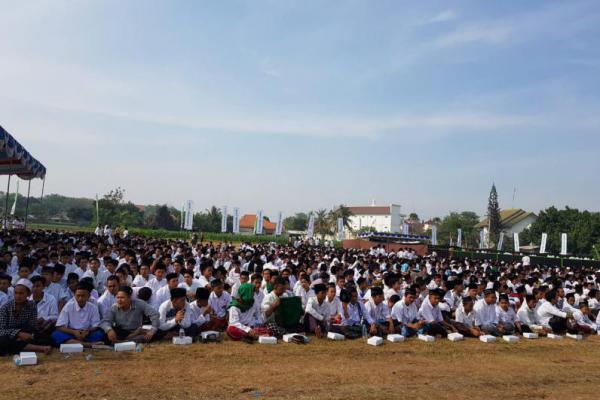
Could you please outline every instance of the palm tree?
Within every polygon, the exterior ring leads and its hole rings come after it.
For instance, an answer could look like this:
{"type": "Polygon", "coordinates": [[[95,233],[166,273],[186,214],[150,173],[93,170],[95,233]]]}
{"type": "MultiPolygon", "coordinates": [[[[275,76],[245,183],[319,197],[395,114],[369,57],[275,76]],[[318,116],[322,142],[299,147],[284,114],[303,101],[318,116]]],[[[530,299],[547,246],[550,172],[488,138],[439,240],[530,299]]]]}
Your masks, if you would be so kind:
{"type": "Polygon", "coordinates": [[[324,236],[331,233],[331,221],[328,217],[327,210],[323,209],[315,211],[315,232],[320,234],[323,241],[324,236]]]}
{"type": "Polygon", "coordinates": [[[354,215],[347,206],[341,204],[336,208],[331,210],[329,214],[331,221],[333,226],[337,226],[337,222],[338,218],[342,218],[344,223],[344,227],[349,230],[351,230],[350,218],[354,215]]]}

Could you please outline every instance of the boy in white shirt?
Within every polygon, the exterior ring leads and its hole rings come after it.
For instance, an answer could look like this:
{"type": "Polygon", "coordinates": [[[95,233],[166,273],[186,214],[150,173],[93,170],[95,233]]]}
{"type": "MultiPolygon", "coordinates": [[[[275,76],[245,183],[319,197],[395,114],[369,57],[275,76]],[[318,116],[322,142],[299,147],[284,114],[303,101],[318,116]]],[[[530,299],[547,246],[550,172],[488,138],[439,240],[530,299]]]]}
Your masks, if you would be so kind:
{"type": "Polygon", "coordinates": [[[499,296],[499,302],[497,306],[496,310],[498,317],[498,324],[503,326],[505,336],[506,335],[512,335],[516,331],[520,331],[519,323],[515,312],[510,305],[508,297],[505,293],[499,296]]]}
{"type": "Polygon", "coordinates": [[[211,284],[212,288],[212,292],[209,297],[208,303],[212,310],[211,319],[211,323],[214,330],[224,330],[227,326],[227,309],[231,302],[231,295],[224,290],[224,285],[222,281],[218,279],[214,279],[211,284]]]}
{"type": "Polygon", "coordinates": [[[418,318],[418,310],[415,303],[416,293],[414,289],[410,288],[404,292],[404,298],[395,303],[391,311],[391,317],[397,322],[398,328],[395,330],[400,332],[403,336],[408,337],[421,333],[426,321],[418,318]]]}
{"type": "Polygon", "coordinates": [[[330,322],[329,318],[330,314],[329,305],[326,300],[327,286],[321,283],[314,285],[313,289],[315,293],[314,297],[309,298],[305,310],[305,329],[307,333],[314,333],[319,338],[320,338],[327,333],[330,322]]]}
{"type": "Polygon", "coordinates": [[[459,332],[465,336],[470,337],[478,337],[483,334],[479,328],[475,324],[475,314],[473,310],[474,306],[474,302],[472,298],[467,296],[462,299],[459,306],[456,311],[455,315],[455,319],[456,323],[452,324],[457,328],[459,332]]]}
{"type": "Polygon", "coordinates": [[[342,334],[344,334],[347,338],[352,339],[360,337],[362,334],[362,322],[364,314],[364,307],[362,303],[358,301],[358,295],[355,289],[341,289],[339,298],[341,302],[341,324],[337,326],[342,334]]]}
{"type": "Polygon", "coordinates": [[[364,317],[368,326],[369,333],[374,336],[382,336],[394,332],[394,324],[389,312],[389,309],[384,300],[383,289],[377,286],[371,288],[371,299],[365,303],[365,313],[364,317]]]}

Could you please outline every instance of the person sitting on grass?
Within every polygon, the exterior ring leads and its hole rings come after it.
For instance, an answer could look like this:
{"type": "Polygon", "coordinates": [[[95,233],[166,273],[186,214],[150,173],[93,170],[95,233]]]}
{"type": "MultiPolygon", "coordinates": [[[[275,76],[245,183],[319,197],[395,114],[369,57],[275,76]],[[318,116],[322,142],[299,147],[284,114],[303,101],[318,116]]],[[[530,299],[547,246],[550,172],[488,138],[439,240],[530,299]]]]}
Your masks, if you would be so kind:
{"type": "Polygon", "coordinates": [[[395,321],[397,326],[396,331],[400,332],[406,338],[422,333],[425,325],[426,321],[418,318],[418,310],[415,303],[416,293],[414,289],[410,288],[405,290],[403,298],[396,303],[394,305],[391,312],[391,316],[395,321]]]}
{"type": "Polygon", "coordinates": [[[376,286],[371,288],[371,298],[364,304],[365,311],[364,318],[370,335],[375,336],[382,336],[394,332],[394,324],[387,305],[384,300],[383,288],[376,286]]]}
{"type": "Polygon", "coordinates": [[[210,316],[211,312],[211,308],[208,303],[210,293],[209,289],[202,287],[198,287],[194,296],[196,300],[190,303],[191,316],[192,324],[195,325],[198,332],[213,330],[210,316]]]}
{"type": "Polygon", "coordinates": [[[229,306],[228,322],[228,326],[226,330],[227,335],[233,340],[237,341],[242,340],[251,343],[260,336],[269,336],[268,330],[261,326],[257,316],[260,312],[254,298],[255,286],[249,283],[239,285],[237,296],[232,301],[229,306]]]}
{"type": "Polygon", "coordinates": [[[476,301],[474,308],[476,326],[485,334],[496,336],[502,336],[504,333],[504,326],[499,323],[498,315],[496,309],[496,292],[492,289],[485,289],[483,293],[483,298],[476,301]]]}
{"type": "Polygon", "coordinates": [[[187,294],[185,288],[176,288],[171,289],[170,294],[171,299],[162,303],[159,309],[160,327],[159,338],[170,340],[174,337],[179,335],[181,329],[183,328],[186,336],[196,337],[197,333],[196,325],[192,325],[191,316],[191,310],[189,305],[186,300],[187,294]]]}
{"type": "Polygon", "coordinates": [[[578,333],[587,335],[595,333],[597,330],[597,325],[591,319],[590,307],[589,306],[588,301],[581,301],[579,304],[579,309],[574,312],[573,316],[575,323],[574,330],[578,333]]]}
{"type": "Polygon", "coordinates": [[[56,329],[52,334],[52,338],[57,345],[65,343],[72,344],[79,343],[86,347],[103,344],[104,333],[99,328],[101,320],[97,305],[89,302],[90,294],[90,286],[84,283],[80,283],[77,287],[75,293],[74,298],[67,302],[60,313],[56,325],[56,329]]]}
{"type": "Polygon", "coordinates": [[[224,331],[227,326],[227,312],[229,305],[231,302],[231,295],[224,290],[224,285],[223,281],[219,279],[216,279],[211,282],[212,291],[209,296],[208,303],[211,309],[211,323],[214,330],[224,331]]]}
{"type": "Polygon", "coordinates": [[[363,303],[358,301],[358,294],[355,288],[345,288],[340,291],[339,298],[342,304],[341,311],[341,323],[338,327],[339,331],[338,333],[344,334],[345,338],[354,339],[360,337],[362,334],[362,322],[364,314],[363,303]]]}
{"type": "Polygon", "coordinates": [[[441,311],[438,305],[443,297],[444,293],[442,289],[434,289],[429,291],[428,296],[423,301],[419,310],[418,319],[420,320],[424,320],[426,324],[423,330],[424,334],[432,335],[438,337],[446,337],[448,333],[456,331],[451,325],[445,322],[441,311]]]}
{"type": "Polygon", "coordinates": [[[118,288],[116,296],[116,303],[111,306],[101,323],[101,327],[106,334],[107,338],[110,343],[115,343],[124,341],[149,342],[153,339],[159,328],[160,320],[158,312],[144,301],[137,299],[133,300],[131,297],[132,293],[132,288],[128,286],[122,286],[118,288]],[[143,329],[143,324],[145,319],[150,319],[153,328],[147,330],[143,329]]]}
{"type": "Polygon", "coordinates": [[[521,331],[518,327],[519,323],[517,319],[516,313],[510,305],[509,299],[506,294],[501,294],[499,297],[499,302],[497,306],[496,310],[498,317],[498,324],[502,326],[504,331],[504,335],[511,335],[517,331],[521,331]]]}
{"type": "Polygon", "coordinates": [[[472,297],[465,296],[460,302],[460,304],[456,310],[454,321],[452,323],[459,333],[466,337],[480,337],[483,333],[475,324],[475,313],[473,310],[474,306],[474,302],[472,297]]]}
{"type": "Polygon", "coordinates": [[[556,334],[564,334],[568,328],[568,323],[572,318],[572,313],[559,310],[556,306],[558,302],[558,296],[556,290],[553,289],[547,292],[545,296],[546,301],[537,308],[537,312],[541,325],[556,334]]]}
{"type": "Polygon", "coordinates": [[[28,299],[35,302],[37,309],[37,320],[38,322],[37,329],[40,333],[48,335],[51,334],[54,329],[56,321],[58,317],[58,308],[56,299],[51,295],[44,292],[45,284],[45,278],[42,276],[35,276],[31,278],[32,288],[31,295],[28,299]]]}
{"type": "Polygon", "coordinates": [[[320,338],[327,334],[328,329],[330,312],[329,308],[329,304],[326,300],[327,285],[321,283],[314,285],[313,290],[315,292],[315,296],[309,298],[306,306],[304,319],[305,323],[305,331],[308,333],[313,333],[319,338],[320,338]]]}
{"type": "Polygon", "coordinates": [[[33,301],[28,300],[32,287],[31,281],[24,279],[19,279],[14,287],[13,298],[0,307],[0,355],[8,355],[17,354],[22,351],[50,353],[52,349],[50,342],[45,337],[37,335],[37,308],[33,301]]]}
{"type": "Polygon", "coordinates": [[[151,301],[152,304],[155,309],[159,309],[163,303],[171,301],[171,290],[177,288],[179,285],[179,278],[178,274],[174,273],[169,273],[164,280],[166,281],[166,285],[156,290],[153,294],[151,301]]]}
{"type": "Polygon", "coordinates": [[[517,319],[519,323],[518,328],[521,333],[536,333],[543,336],[552,331],[549,329],[542,327],[538,316],[536,310],[538,303],[536,296],[532,294],[529,295],[526,295],[522,304],[517,312],[517,319]]]}

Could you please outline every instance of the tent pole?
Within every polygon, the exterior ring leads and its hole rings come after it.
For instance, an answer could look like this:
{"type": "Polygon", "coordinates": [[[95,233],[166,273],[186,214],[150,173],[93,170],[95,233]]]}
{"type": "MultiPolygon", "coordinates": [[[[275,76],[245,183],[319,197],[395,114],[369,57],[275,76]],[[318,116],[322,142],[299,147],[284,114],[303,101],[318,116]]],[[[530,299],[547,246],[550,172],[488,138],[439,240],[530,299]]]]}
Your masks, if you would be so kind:
{"type": "Polygon", "coordinates": [[[24,230],[28,229],[27,228],[28,214],[28,209],[30,197],[30,193],[31,179],[28,182],[28,190],[27,195],[26,206],[24,222],[24,230]]]}
{"type": "Polygon", "coordinates": [[[43,200],[44,191],[45,183],[45,177],[44,175],[43,181],[41,194],[40,201],[41,203],[43,200]]]}
{"type": "Polygon", "coordinates": [[[9,195],[10,187],[11,176],[9,173],[8,179],[6,196],[5,197],[5,206],[4,219],[4,223],[3,230],[6,231],[8,226],[7,224],[8,222],[7,214],[8,210],[9,195]]]}

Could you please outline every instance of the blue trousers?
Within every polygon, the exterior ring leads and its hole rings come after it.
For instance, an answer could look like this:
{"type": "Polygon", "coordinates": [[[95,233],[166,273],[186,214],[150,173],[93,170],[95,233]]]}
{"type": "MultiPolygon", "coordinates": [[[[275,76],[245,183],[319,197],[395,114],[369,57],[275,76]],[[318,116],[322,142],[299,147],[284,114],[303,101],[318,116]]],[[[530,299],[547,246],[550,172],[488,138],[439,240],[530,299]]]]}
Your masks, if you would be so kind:
{"type": "MultiPolygon", "coordinates": [[[[59,345],[68,341],[74,339],[74,336],[57,330],[55,330],[51,336],[54,342],[59,345]]],[[[83,341],[90,343],[103,341],[104,337],[104,333],[101,329],[97,329],[89,333],[89,335],[83,341]]]]}

